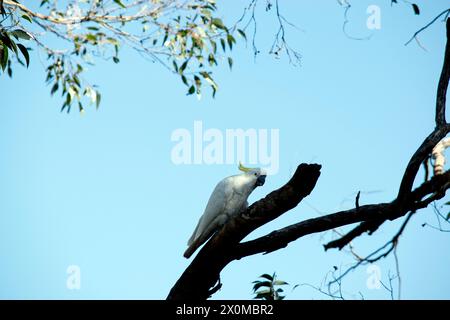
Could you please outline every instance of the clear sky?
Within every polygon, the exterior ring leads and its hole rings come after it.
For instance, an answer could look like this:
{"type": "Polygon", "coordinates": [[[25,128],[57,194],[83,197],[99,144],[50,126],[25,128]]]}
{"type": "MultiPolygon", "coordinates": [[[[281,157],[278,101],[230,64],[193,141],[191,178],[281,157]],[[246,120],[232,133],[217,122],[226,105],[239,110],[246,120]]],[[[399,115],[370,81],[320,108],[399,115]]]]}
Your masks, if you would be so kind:
{"type": "MultiPolygon", "coordinates": [[[[16,67],[13,79],[0,77],[0,298],[86,299],[163,299],[189,263],[181,255],[215,184],[224,177],[237,173],[237,164],[174,164],[171,152],[176,143],[171,140],[172,132],[184,128],[194,135],[194,121],[201,121],[204,130],[214,128],[225,134],[227,129],[279,129],[279,173],[267,177],[266,184],[251,195],[251,202],[284,184],[302,161],[322,164],[322,174],[312,194],[296,208],[252,234],[251,238],[304,219],[353,207],[355,194],[361,189],[361,205],[393,200],[409,157],[433,127],[436,88],[441,68],[445,38],[444,23],[438,22],[420,36],[426,52],[413,43],[403,46],[411,35],[445,8],[448,1],[417,1],[423,12],[416,17],[410,6],[402,2],[392,7],[389,1],[357,1],[349,12],[348,33],[358,38],[372,34],[371,40],[351,40],[342,32],[343,10],[336,1],[281,1],[281,9],[287,19],[296,24],[300,30],[288,28],[288,42],[302,54],[302,66],[293,68],[285,59],[277,59],[267,54],[277,26],[273,12],[257,11],[257,44],[261,51],[255,62],[250,46],[240,45],[234,53],[234,67],[231,72],[224,66],[215,72],[220,89],[214,100],[206,93],[201,100],[185,95],[185,85],[159,65],[148,62],[132,51],[123,51],[120,64],[101,62],[89,69],[89,80],[99,85],[102,92],[101,109],[87,108],[85,115],[59,113],[61,100],[50,96],[39,57],[34,53],[29,70],[16,67]],[[370,30],[366,27],[367,7],[376,3],[381,9],[381,30],[370,30]],[[66,287],[67,267],[77,265],[81,271],[81,289],[72,291],[66,287]]],[[[354,261],[348,252],[324,251],[322,245],[334,236],[330,233],[305,237],[270,255],[257,255],[230,264],[222,273],[223,289],[213,297],[219,299],[248,299],[252,297],[251,284],[259,274],[277,272],[280,278],[292,284],[307,283],[318,287],[333,265],[344,268],[354,261]]],[[[437,223],[432,209],[425,209],[415,215],[400,240],[398,249],[402,299],[450,298],[448,234],[421,227],[422,222],[437,223]]],[[[390,298],[388,291],[367,288],[368,273],[365,265],[344,279],[343,290],[347,298],[359,298],[358,291],[367,299],[390,298]]],[[[369,253],[391,239],[401,220],[383,226],[374,236],[364,236],[354,242],[354,248],[361,255],[369,253]]],[[[228,23],[235,21],[243,11],[242,1],[219,1],[223,18],[228,23]]],[[[302,286],[292,291],[288,289],[288,299],[328,299],[314,289],[302,286]]],[[[382,281],[387,282],[389,271],[396,274],[393,256],[377,263],[382,281]]]]}

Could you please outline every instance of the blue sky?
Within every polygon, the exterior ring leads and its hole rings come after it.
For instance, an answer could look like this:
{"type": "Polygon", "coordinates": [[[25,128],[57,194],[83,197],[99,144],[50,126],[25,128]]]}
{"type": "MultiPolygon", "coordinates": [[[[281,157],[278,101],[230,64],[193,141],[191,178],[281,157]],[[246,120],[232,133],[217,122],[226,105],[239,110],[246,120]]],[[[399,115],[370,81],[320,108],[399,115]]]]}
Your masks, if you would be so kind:
{"type": "MultiPolygon", "coordinates": [[[[336,1],[318,3],[311,1],[280,1],[283,14],[302,30],[288,29],[288,42],[302,54],[302,66],[294,67],[284,59],[278,60],[267,54],[277,26],[273,12],[258,11],[257,44],[262,53],[254,60],[250,46],[240,45],[234,53],[234,67],[231,72],[224,66],[215,72],[220,88],[215,100],[205,93],[200,101],[185,95],[185,87],[162,67],[144,60],[134,52],[125,50],[118,65],[102,61],[88,71],[89,80],[99,85],[102,93],[101,109],[87,108],[85,115],[59,113],[61,100],[51,97],[44,81],[43,66],[35,54],[29,69],[15,67],[13,79],[1,77],[0,136],[0,298],[54,299],[163,299],[189,263],[181,255],[215,184],[224,177],[237,173],[236,165],[175,165],[171,159],[172,131],[183,128],[193,132],[194,121],[202,121],[204,129],[279,129],[279,170],[251,195],[250,203],[284,184],[300,162],[316,162],[322,165],[322,174],[312,194],[296,208],[251,234],[251,238],[304,219],[353,207],[355,194],[361,189],[361,204],[392,201],[409,158],[434,125],[433,109],[445,42],[444,23],[436,23],[420,36],[426,52],[413,43],[404,47],[411,34],[446,8],[446,1],[417,1],[423,12],[415,17],[409,4],[401,3],[391,7],[388,1],[359,1],[349,12],[348,33],[357,36],[373,35],[368,41],[351,40],[342,32],[343,10],[336,1]],[[366,29],[367,7],[375,2],[381,8],[381,30],[366,29]],[[68,290],[66,268],[76,264],[81,270],[81,290],[68,290]]],[[[215,295],[216,299],[251,299],[251,283],[259,274],[276,272],[280,278],[292,284],[305,283],[318,286],[332,266],[347,266],[355,260],[346,252],[324,251],[322,246],[332,233],[304,237],[284,249],[265,256],[257,255],[230,264],[222,273],[223,289],[215,295]]],[[[423,222],[436,223],[433,211],[427,208],[414,216],[401,239],[398,249],[402,282],[401,293],[404,299],[450,298],[448,234],[421,227],[423,222]]],[[[389,299],[388,291],[367,288],[367,267],[362,267],[345,278],[342,288],[349,298],[357,298],[360,291],[366,299],[389,299]]],[[[363,255],[379,247],[392,237],[402,221],[397,221],[384,226],[373,236],[364,236],[354,242],[355,251],[363,255]]],[[[220,12],[226,22],[232,22],[242,14],[242,2],[222,0],[220,12]]],[[[323,299],[327,297],[310,288],[303,286],[288,292],[288,299],[323,299]]],[[[395,269],[394,259],[390,257],[377,263],[383,282],[395,269]]]]}

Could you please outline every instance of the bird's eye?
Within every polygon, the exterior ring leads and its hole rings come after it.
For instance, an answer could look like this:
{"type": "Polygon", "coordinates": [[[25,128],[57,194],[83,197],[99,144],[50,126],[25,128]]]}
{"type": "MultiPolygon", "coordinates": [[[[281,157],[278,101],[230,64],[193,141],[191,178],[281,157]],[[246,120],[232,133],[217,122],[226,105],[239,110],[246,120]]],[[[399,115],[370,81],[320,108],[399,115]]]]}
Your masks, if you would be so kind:
{"type": "Polygon", "coordinates": [[[255,173],[253,174],[256,176],[259,174],[255,173]]]}

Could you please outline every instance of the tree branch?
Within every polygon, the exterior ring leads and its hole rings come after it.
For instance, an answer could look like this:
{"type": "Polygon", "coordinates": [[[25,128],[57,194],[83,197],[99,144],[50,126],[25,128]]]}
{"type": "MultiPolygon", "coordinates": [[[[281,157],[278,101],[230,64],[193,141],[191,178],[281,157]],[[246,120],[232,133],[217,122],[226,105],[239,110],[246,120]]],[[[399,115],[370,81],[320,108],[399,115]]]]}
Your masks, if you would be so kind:
{"type": "Polygon", "coordinates": [[[309,219],[289,226],[272,232],[269,234],[253,240],[241,243],[236,247],[235,260],[247,256],[260,253],[269,253],[285,247],[291,242],[306,235],[329,230],[351,224],[362,222],[363,227],[357,227],[341,238],[325,245],[325,249],[333,248],[337,248],[341,249],[356,237],[367,231],[367,227],[373,222],[383,221],[396,219],[404,215],[408,212],[414,211],[421,208],[423,204],[420,199],[431,193],[439,193],[438,199],[445,195],[437,191],[449,188],[450,174],[450,170],[444,174],[433,178],[423,184],[413,192],[411,197],[404,207],[398,207],[395,201],[388,203],[374,204],[361,206],[357,208],[326,215],[321,217],[309,219]]]}
{"type": "Polygon", "coordinates": [[[241,214],[229,220],[220,231],[219,231],[207,242],[194,259],[171,290],[167,298],[170,300],[191,299],[195,300],[208,298],[209,290],[218,281],[220,272],[227,264],[235,259],[235,248],[237,244],[251,232],[266,223],[276,218],[298,205],[298,203],[312,191],[319,177],[321,166],[316,164],[300,164],[292,178],[282,187],[272,192],[262,199],[253,204],[241,214]]]}
{"type": "Polygon", "coordinates": [[[423,31],[429,27],[435,22],[442,16],[445,15],[445,19],[447,17],[450,12],[450,9],[446,9],[438,15],[430,22],[428,24],[421,28],[417,31],[414,34],[405,44],[405,46],[409,44],[413,39],[416,39],[417,41],[417,36],[423,31]]]}
{"type": "Polygon", "coordinates": [[[437,92],[436,107],[436,116],[435,114],[436,127],[445,127],[447,124],[445,117],[446,98],[447,90],[449,82],[450,74],[450,19],[447,19],[446,24],[446,32],[447,42],[445,50],[444,59],[441,75],[439,80],[437,92]]]}
{"type": "Polygon", "coordinates": [[[421,164],[429,155],[434,147],[447,135],[450,130],[450,126],[446,122],[445,118],[446,100],[447,87],[448,87],[450,75],[450,19],[447,19],[446,24],[446,31],[447,39],[444,57],[444,61],[438,85],[436,103],[436,112],[435,117],[436,127],[424,141],[414,154],[408,164],[401,182],[397,198],[399,201],[403,201],[411,190],[416,176],[421,164]]]}
{"type": "MultiPolygon", "coordinates": [[[[127,22],[140,20],[148,17],[152,17],[155,13],[159,11],[162,7],[167,5],[162,5],[142,14],[143,13],[139,13],[134,15],[115,15],[101,14],[97,15],[89,13],[89,14],[79,17],[71,17],[67,18],[50,16],[51,15],[45,15],[38,12],[33,11],[24,5],[20,3],[14,1],[8,0],[4,0],[4,4],[13,7],[19,8],[24,12],[35,18],[56,24],[65,25],[70,25],[77,24],[85,22],[102,22],[106,21],[110,22],[123,23],[127,22]]],[[[134,4],[131,6],[127,6],[126,9],[128,9],[133,6],[137,6],[134,4]]],[[[140,2],[136,3],[140,5],[140,2]]]]}

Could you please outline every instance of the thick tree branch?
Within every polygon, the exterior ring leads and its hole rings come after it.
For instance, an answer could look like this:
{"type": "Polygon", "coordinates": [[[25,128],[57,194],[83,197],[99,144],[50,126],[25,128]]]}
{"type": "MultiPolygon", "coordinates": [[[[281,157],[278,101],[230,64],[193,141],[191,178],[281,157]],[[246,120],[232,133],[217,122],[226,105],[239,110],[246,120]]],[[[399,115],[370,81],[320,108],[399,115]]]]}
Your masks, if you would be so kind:
{"type": "Polygon", "coordinates": [[[444,61],[441,74],[438,85],[437,93],[436,106],[436,116],[435,114],[436,127],[445,127],[447,124],[445,117],[446,100],[447,90],[449,82],[450,74],[450,19],[447,19],[446,24],[446,34],[447,40],[444,57],[444,61]]]}
{"type": "Polygon", "coordinates": [[[192,300],[204,299],[208,298],[210,288],[218,281],[220,272],[227,264],[235,259],[234,253],[236,245],[252,231],[272,220],[298,205],[298,203],[312,191],[319,177],[321,166],[316,164],[300,164],[290,181],[280,188],[272,192],[262,199],[254,203],[240,215],[231,219],[225,224],[223,228],[212,237],[199,252],[190,265],[185,271],[170,292],[167,298],[171,300],[187,299],[192,300]]]}
{"type": "Polygon", "coordinates": [[[441,199],[444,195],[441,191],[450,188],[450,171],[447,171],[445,174],[433,177],[431,180],[424,183],[413,192],[404,207],[399,207],[395,201],[387,203],[360,206],[359,208],[352,209],[331,214],[316,218],[309,219],[275,231],[267,235],[254,240],[241,243],[236,247],[235,258],[239,259],[243,257],[259,253],[269,253],[287,246],[290,242],[294,241],[303,236],[336,228],[355,223],[362,222],[363,228],[357,227],[342,237],[325,245],[325,249],[334,248],[342,248],[357,236],[367,231],[367,226],[371,226],[371,222],[376,222],[396,219],[404,215],[408,212],[414,211],[423,207],[423,201],[427,201],[422,199],[430,194],[436,194],[433,200],[441,199]]]}
{"type": "Polygon", "coordinates": [[[357,209],[346,210],[316,218],[309,219],[289,226],[272,232],[269,234],[260,238],[242,243],[238,245],[235,255],[236,259],[259,253],[268,253],[286,247],[288,243],[306,235],[334,229],[342,226],[376,218],[383,213],[392,211],[393,206],[392,203],[382,203],[375,205],[366,205],[362,206],[357,209]]]}

